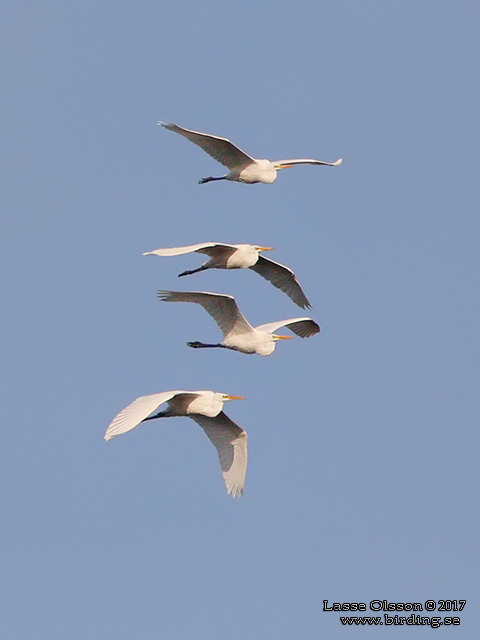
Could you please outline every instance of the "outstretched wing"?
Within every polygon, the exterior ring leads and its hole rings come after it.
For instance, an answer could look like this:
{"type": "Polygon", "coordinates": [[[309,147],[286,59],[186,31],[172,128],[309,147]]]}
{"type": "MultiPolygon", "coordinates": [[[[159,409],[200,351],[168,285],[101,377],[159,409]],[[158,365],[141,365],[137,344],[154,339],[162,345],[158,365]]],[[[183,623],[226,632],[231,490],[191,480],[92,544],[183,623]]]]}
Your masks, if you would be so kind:
{"type": "Polygon", "coordinates": [[[250,268],[269,281],[276,287],[285,293],[299,306],[303,308],[311,306],[296,278],[295,275],[291,269],[274,261],[259,255],[257,262],[250,268]]]}
{"type": "Polygon", "coordinates": [[[218,252],[228,252],[229,255],[237,249],[231,245],[221,244],[223,243],[206,242],[208,243],[201,243],[182,247],[162,248],[143,253],[143,255],[156,255],[166,257],[174,256],[194,252],[202,253],[210,256],[217,255],[218,252]]]}
{"type": "Polygon", "coordinates": [[[221,468],[228,494],[232,493],[232,497],[243,496],[247,464],[247,433],[237,425],[222,411],[216,417],[212,418],[199,414],[189,414],[191,418],[200,425],[217,450],[221,468]]]}
{"type": "Polygon", "coordinates": [[[131,430],[137,426],[161,405],[180,393],[187,393],[180,391],[169,391],[165,392],[144,396],[138,398],[120,412],[112,421],[108,427],[104,436],[105,440],[109,440],[114,437],[127,432],[131,430]]]}
{"type": "Polygon", "coordinates": [[[216,160],[231,170],[236,169],[241,169],[251,164],[255,161],[252,157],[245,153],[227,139],[208,134],[186,129],[172,123],[165,123],[160,121],[157,123],[167,129],[183,136],[195,144],[199,146],[207,153],[216,160]]]}
{"type": "Polygon", "coordinates": [[[217,260],[221,263],[226,263],[228,259],[231,255],[237,251],[237,247],[230,245],[218,243],[213,243],[207,247],[199,248],[196,252],[208,255],[208,256],[217,260]]]}
{"type": "Polygon", "coordinates": [[[206,292],[188,292],[166,291],[161,290],[157,294],[159,300],[169,302],[191,302],[199,304],[214,318],[224,335],[233,333],[237,334],[250,332],[253,328],[244,317],[241,313],[233,297],[225,294],[217,294],[206,292]]]}
{"type": "Polygon", "coordinates": [[[302,338],[310,337],[320,332],[320,326],[310,318],[296,318],[292,319],[264,324],[255,328],[258,330],[264,330],[270,333],[274,333],[278,328],[285,327],[287,328],[297,335],[302,338]]]}
{"type": "Polygon", "coordinates": [[[324,166],[337,166],[342,165],[343,159],[339,159],[334,162],[328,162],[312,159],[288,159],[286,160],[276,161],[273,163],[277,169],[277,167],[290,167],[294,165],[301,164],[326,165],[324,166]]]}

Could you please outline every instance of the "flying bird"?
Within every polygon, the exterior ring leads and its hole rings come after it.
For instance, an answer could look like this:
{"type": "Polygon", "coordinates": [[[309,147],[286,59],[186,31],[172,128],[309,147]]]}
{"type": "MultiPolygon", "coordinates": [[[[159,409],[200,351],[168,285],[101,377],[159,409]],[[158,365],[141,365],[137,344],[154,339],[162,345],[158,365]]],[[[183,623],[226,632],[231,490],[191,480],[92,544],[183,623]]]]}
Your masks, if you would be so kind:
{"type": "Polygon", "coordinates": [[[183,128],[175,124],[159,121],[157,124],[183,136],[200,147],[212,157],[230,170],[227,174],[220,177],[208,177],[200,180],[199,184],[217,180],[226,180],[242,182],[251,184],[261,182],[271,185],[276,179],[278,170],[292,167],[298,164],[308,164],[332,166],[339,166],[342,162],[342,158],[332,163],[313,159],[293,159],[274,161],[263,159],[255,159],[244,152],[227,139],[183,128]]]}
{"type": "Polygon", "coordinates": [[[235,497],[243,495],[247,463],[247,433],[233,422],[223,411],[223,405],[225,401],[245,398],[207,390],[195,391],[181,391],[177,390],[139,397],[116,416],[107,428],[104,438],[108,440],[118,435],[128,432],[144,421],[163,417],[186,416],[191,418],[200,425],[217,450],[223,476],[228,493],[235,497]],[[167,408],[151,416],[164,402],[168,404],[167,408]]]}
{"type": "Polygon", "coordinates": [[[179,274],[179,277],[193,274],[208,269],[241,269],[250,268],[269,281],[276,287],[285,293],[299,306],[303,308],[311,306],[295,276],[292,270],[285,266],[259,255],[260,252],[273,250],[273,248],[246,244],[231,245],[223,243],[208,242],[188,246],[159,249],[144,253],[143,255],[174,256],[194,252],[209,255],[209,260],[196,269],[185,271],[179,274]]]}
{"type": "Polygon", "coordinates": [[[161,290],[157,294],[160,301],[171,302],[191,302],[199,304],[213,317],[222,331],[224,336],[223,342],[215,344],[207,344],[199,342],[187,342],[188,346],[195,348],[201,348],[220,347],[242,352],[246,354],[258,354],[262,356],[268,356],[274,351],[277,340],[291,339],[291,336],[278,335],[273,332],[281,327],[285,327],[302,338],[313,336],[320,331],[319,325],[311,319],[306,317],[268,323],[253,328],[242,314],[239,309],[234,298],[229,295],[204,292],[178,292],[161,290]]]}

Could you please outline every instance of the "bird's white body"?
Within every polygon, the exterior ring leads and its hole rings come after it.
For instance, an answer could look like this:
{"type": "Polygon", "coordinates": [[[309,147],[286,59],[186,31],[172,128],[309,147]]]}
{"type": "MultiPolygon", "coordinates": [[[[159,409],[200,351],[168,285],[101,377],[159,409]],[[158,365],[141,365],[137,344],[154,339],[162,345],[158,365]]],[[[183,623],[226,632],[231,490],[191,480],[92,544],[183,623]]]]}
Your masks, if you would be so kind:
{"type": "Polygon", "coordinates": [[[212,418],[217,416],[223,409],[224,402],[231,398],[225,394],[206,390],[200,391],[193,392],[198,395],[189,403],[186,409],[186,415],[199,414],[212,418]]]}
{"type": "Polygon", "coordinates": [[[181,247],[162,248],[147,252],[142,255],[154,255],[166,257],[186,254],[193,252],[204,254],[210,256],[208,260],[198,268],[181,273],[180,276],[190,275],[197,272],[213,268],[218,269],[243,269],[250,268],[289,296],[295,304],[303,308],[311,306],[292,270],[281,264],[260,255],[260,252],[273,250],[273,248],[247,244],[230,244],[210,242],[181,247]]]}
{"type": "Polygon", "coordinates": [[[267,159],[253,159],[252,163],[243,169],[239,170],[235,169],[231,171],[225,177],[226,180],[242,182],[249,184],[254,184],[260,182],[267,184],[273,183],[277,178],[277,171],[280,167],[276,168],[274,163],[267,159]]]}
{"type": "Polygon", "coordinates": [[[235,246],[235,251],[226,259],[225,268],[230,269],[242,269],[249,268],[257,263],[260,251],[270,250],[270,248],[266,247],[253,246],[248,244],[239,244],[235,246]]]}
{"type": "Polygon", "coordinates": [[[275,336],[267,332],[251,327],[251,331],[238,333],[234,330],[225,336],[222,345],[227,348],[247,354],[256,354],[262,356],[268,356],[272,354],[275,349],[277,340],[282,339],[289,339],[291,336],[275,336]]]}
{"type": "Polygon", "coordinates": [[[200,184],[214,180],[224,180],[241,182],[249,184],[262,183],[271,184],[276,180],[278,170],[291,167],[298,164],[307,164],[333,166],[337,166],[342,163],[342,159],[332,162],[328,162],[311,159],[296,159],[272,161],[265,159],[255,159],[244,152],[228,139],[183,128],[175,124],[159,121],[158,124],[185,137],[192,142],[200,147],[213,158],[228,168],[230,172],[223,176],[215,178],[211,177],[202,179],[200,184]]]}
{"type": "Polygon", "coordinates": [[[191,302],[199,304],[214,318],[224,335],[223,342],[216,344],[206,344],[198,342],[189,342],[188,345],[193,348],[222,347],[248,354],[257,354],[263,356],[267,356],[274,352],[277,340],[291,339],[291,336],[276,335],[275,331],[281,327],[286,327],[302,338],[312,336],[321,331],[320,327],[310,318],[305,317],[273,322],[254,327],[247,321],[240,311],[233,297],[228,295],[205,292],[188,292],[158,291],[158,297],[161,301],[172,302],[191,302]]]}
{"type": "Polygon", "coordinates": [[[208,390],[192,391],[175,390],[140,397],[123,409],[112,421],[105,432],[105,440],[109,440],[114,437],[132,430],[143,421],[163,417],[188,416],[200,425],[217,450],[226,487],[228,493],[235,497],[243,494],[247,464],[247,433],[227,417],[223,412],[223,405],[225,401],[244,398],[208,390]],[[150,415],[164,403],[168,403],[168,409],[156,415],[150,415]]]}

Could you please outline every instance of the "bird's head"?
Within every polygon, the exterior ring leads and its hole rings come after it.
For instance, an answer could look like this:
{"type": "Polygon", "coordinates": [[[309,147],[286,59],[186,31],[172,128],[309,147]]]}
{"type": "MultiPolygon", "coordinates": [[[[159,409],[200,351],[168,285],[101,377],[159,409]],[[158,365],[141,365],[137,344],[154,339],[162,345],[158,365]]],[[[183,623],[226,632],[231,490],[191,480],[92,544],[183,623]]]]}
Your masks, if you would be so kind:
{"type": "Polygon", "coordinates": [[[231,400],[235,400],[246,399],[246,397],[242,396],[235,396],[227,394],[222,393],[221,396],[222,403],[223,402],[231,400]]]}
{"type": "Polygon", "coordinates": [[[287,339],[291,339],[294,337],[292,336],[287,336],[275,334],[271,334],[271,336],[273,339],[275,341],[287,339]]]}
{"type": "Polygon", "coordinates": [[[290,339],[292,336],[286,336],[265,332],[264,334],[262,343],[257,346],[256,351],[259,355],[264,356],[268,356],[274,352],[277,340],[290,339]]]}

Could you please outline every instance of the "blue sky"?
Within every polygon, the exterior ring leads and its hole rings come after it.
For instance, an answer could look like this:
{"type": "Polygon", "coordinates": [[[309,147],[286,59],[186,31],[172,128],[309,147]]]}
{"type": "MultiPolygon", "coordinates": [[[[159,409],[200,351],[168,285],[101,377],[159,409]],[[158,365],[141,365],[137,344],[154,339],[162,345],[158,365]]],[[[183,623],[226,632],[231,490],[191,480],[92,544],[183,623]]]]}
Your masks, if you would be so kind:
{"type": "MultiPolygon", "coordinates": [[[[4,591],[3,635],[10,640],[170,638],[370,638],[377,630],[343,628],[336,613],[322,611],[322,602],[424,602],[429,599],[467,599],[457,637],[473,638],[478,602],[478,216],[479,10],[475,2],[207,2],[4,2],[1,9],[3,186],[5,215],[2,230],[4,329],[2,357],[6,375],[3,406],[4,591]],[[289,299],[252,272],[208,272],[177,280],[177,274],[202,262],[196,255],[165,259],[141,256],[144,251],[207,241],[275,246],[269,257],[293,267],[313,306],[310,314],[323,327],[319,337],[280,343],[272,356],[264,358],[219,350],[192,351],[186,340],[217,341],[219,331],[204,311],[190,305],[159,305],[157,289],[204,290],[232,294],[253,325],[303,314],[289,299]],[[225,492],[214,449],[193,421],[181,418],[149,423],[111,442],[102,439],[113,416],[137,396],[177,388],[219,390],[249,399],[225,405],[226,413],[249,433],[249,461],[245,499],[233,501],[225,492]],[[301,167],[282,172],[274,185],[196,184],[200,177],[222,174],[222,167],[185,140],[155,125],[159,118],[229,138],[254,157],[344,159],[341,168],[301,167]]],[[[423,638],[424,627],[396,628],[388,633],[423,638]]]]}

